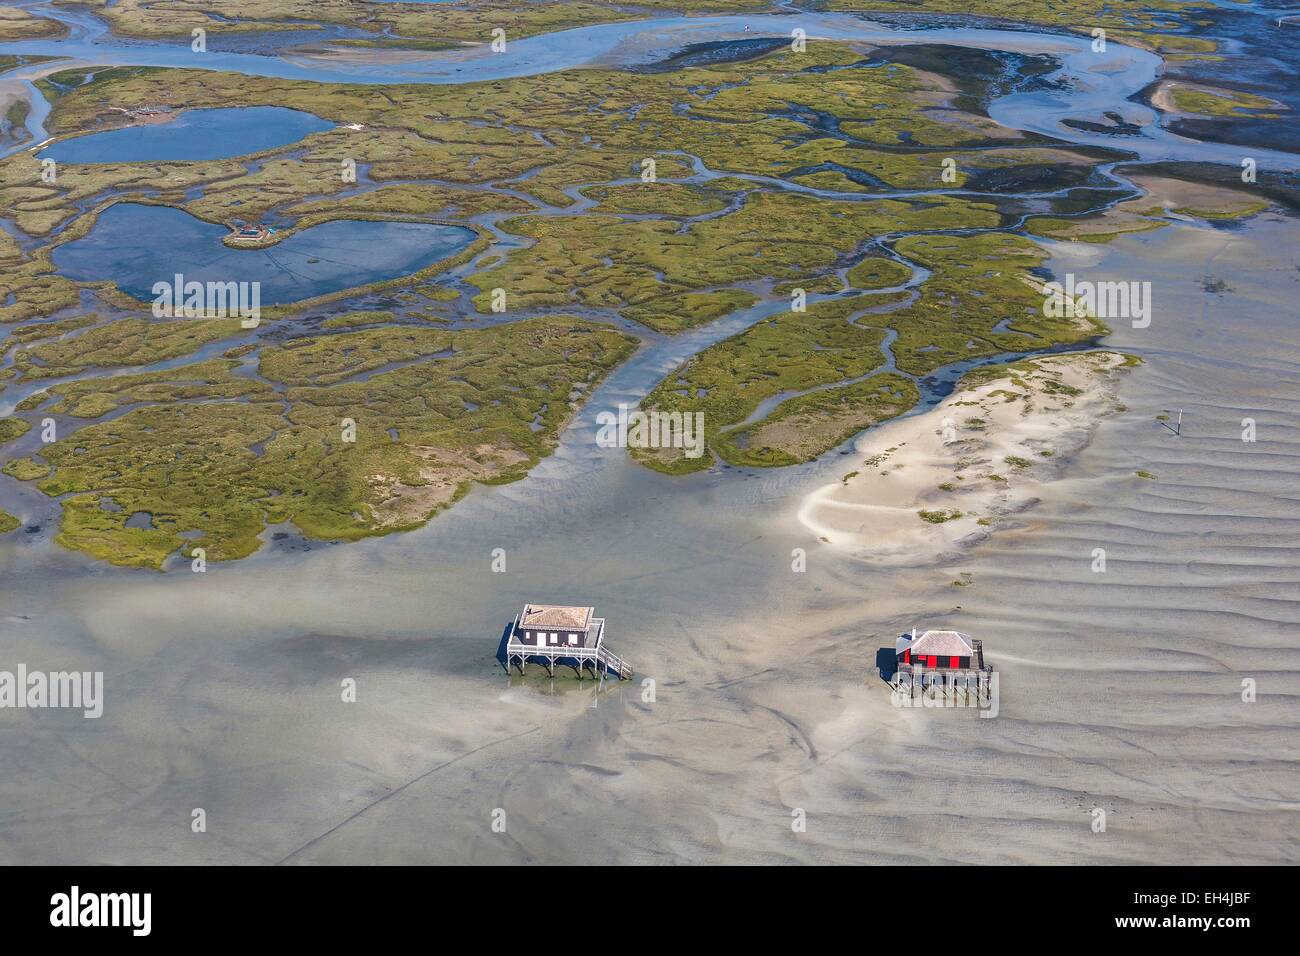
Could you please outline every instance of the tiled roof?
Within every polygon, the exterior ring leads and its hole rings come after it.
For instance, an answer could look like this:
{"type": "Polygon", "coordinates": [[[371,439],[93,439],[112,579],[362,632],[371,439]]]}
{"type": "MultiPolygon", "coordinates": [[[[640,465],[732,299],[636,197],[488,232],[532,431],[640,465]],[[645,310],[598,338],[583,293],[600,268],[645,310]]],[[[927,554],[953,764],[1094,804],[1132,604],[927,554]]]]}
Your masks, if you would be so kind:
{"type": "Polygon", "coordinates": [[[963,657],[972,655],[973,649],[970,637],[962,632],[952,630],[927,630],[910,645],[913,656],[963,657]]]}
{"type": "Polygon", "coordinates": [[[534,604],[526,604],[520,618],[520,626],[530,628],[558,628],[574,630],[586,630],[595,608],[586,607],[534,604]]]}

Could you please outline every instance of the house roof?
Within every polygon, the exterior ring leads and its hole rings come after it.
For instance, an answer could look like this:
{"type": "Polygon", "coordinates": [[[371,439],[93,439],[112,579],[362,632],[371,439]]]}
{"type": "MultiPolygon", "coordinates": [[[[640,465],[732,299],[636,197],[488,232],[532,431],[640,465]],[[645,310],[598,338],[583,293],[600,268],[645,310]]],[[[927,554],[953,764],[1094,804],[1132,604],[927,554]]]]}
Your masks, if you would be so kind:
{"type": "Polygon", "coordinates": [[[953,630],[927,630],[909,645],[913,656],[921,655],[945,657],[950,656],[964,657],[973,655],[973,646],[969,636],[961,632],[953,630]]]}
{"type": "Polygon", "coordinates": [[[586,630],[592,618],[595,609],[591,607],[568,606],[527,603],[520,617],[519,626],[527,628],[559,628],[573,630],[586,630]]]}

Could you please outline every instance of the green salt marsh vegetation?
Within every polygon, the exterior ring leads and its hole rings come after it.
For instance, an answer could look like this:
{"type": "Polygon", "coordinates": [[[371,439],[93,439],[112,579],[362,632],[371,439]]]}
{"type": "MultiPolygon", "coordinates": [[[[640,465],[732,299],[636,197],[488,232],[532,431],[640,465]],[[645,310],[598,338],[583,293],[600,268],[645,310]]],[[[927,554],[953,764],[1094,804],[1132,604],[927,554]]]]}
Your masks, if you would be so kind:
{"type": "Polygon", "coordinates": [[[893,259],[881,256],[867,256],[847,271],[846,278],[852,287],[866,291],[897,286],[907,281],[912,276],[912,269],[906,265],[893,259]]]}
{"type": "Polygon", "coordinates": [[[236,32],[273,29],[309,30],[333,24],[373,31],[378,41],[386,28],[398,36],[423,40],[491,41],[491,30],[499,26],[515,37],[629,18],[635,15],[608,5],[570,0],[521,4],[500,0],[473,0],[451,4],[396,3],[360,4],[346,0],[169,0],[164,4],[149,0],[76,0],[77,5],[88,6],[111,24],[116,34],[146,38],[188,36],[193,28],[212,30],[219,22],[221,30],[236,32]]]}
{"type": "Polygon", "coordinates": [[[676,218],[696,217],[718,212],[729,205],[729,196],[722,192],[699,186],[669,182],[657,182],[590,187],[583,190],[584,194],[598,202],[593,211],[600,213],[646,215],[659,215],[676,218]]]}
{"type": "MultiPolygon", "coordinates": [[[[881,347],[885,331],[848,320],[881,302],[880,296],[859,296],[811,303],[803,313],[787,312],[767,319],[698,353],[658,384],[641,404],[643,408],[670,412],[702,412],[707,446],[723,456],[737,445],[717,442],[726,427],[740,424],[766,400],[787,392],[813,389],[867,373],[885,363],[881,347]]],[[[707,469],[711,464],[709,457],[688,458],[678,449],[634,452],[634,456],[649,467],[669,473],[682,473],[707,469]]]]}
{"type": "Polygon", "coordinates": [[[7,42],[47,38],[61,36],[66,32],[66,27],[57,21],[36,15],[24,9],[13,7],[0,7],[0,42],[7,42]]]}
{"type": "Polygon", "coordinates": [[[232,374],[242,363],[228,359],[218,359],[199,362],[168,370],[89,378],[60,383],[31,395],[17,406],[21,410],[40,409],[43,414],[60,414],[82,419],[99,418],[125,405],[165,404],[174,402],[241,398],[251,401],[279,401],[273,386],[256,379],[232,374]]]}
{"type": "Polygon", "coordinates": [[[24,325],[9,329],[5,338],[0,341],[0,356],[14,347],[25,345],[44,339],[59,337],[67,333],[96,324],[98,318],[93,314],[84,314],[63,319],[24,325]]]}
{"type": "Polygon", "coordinates": [[[0,418],[0,445],[12,441],[28,432],[31,427],[30,423],[20,418],[12,417],[0,418]]]}
{"type": "Polygon", "coordinates": [[[383,327],[327,336],[292,339],[282,346],[265,346],[260,353],[259,371],[265,378],[292,386],[307,385],[327,385],[394,363],[437,354],[450,350],[455,339],[452,333],[424,327],[383,327]]]}
{"type": "Polygon", "coordinates": [[[412,340],[407,329],[360,331],[310,339],[266,357],[263,373],[289,385],[280,401],[231,401],[230,385],[247,390],[251,398],[273,398],[257,383],[232,377],[233,362],[213,362],[174,370],[169,376],[125,376],[121,382],[106,381],[52,389],[62,402],[163,400],[163,404],[143,404],[114,419],[87,425],[41,449],[40,458],[11,462],[5,472],[60,498],[63,512],[58,541],[118,565],[158,568],[176,551],[203,548],[209,560],[234,559],[254,552],[267,525],[290,522],[309,538],[344,541],[418,526],[464,493],[472,483],[516,480],[551,449],[569,416],[574,389],[588,389],[630,354],[636,343],[630,336],[593,323],[556,317],[521,321],[492,329],[429,333],[412,340]],[[413,356],[427,361],[380,372],[362,381],[347,381],[346,375],[375,362],[353,363],[354,349],[392,361],[413,356]],[[130,515],[148,513],[149,527],[127,526],[130,515]],[[187,391],[209,399],[201,402],[175,401],[187,391]]]}
{"type": "MultiPolygon", "coordinates": [[[[953,81],[905,62],[865,67],[863,52],[819,42],[798,56],[784,50],[743,62],[648,74],[587,70],[444,87],[323,84],[174,69],[102,69],[89,84],[45,83],[55,105],[47,126],[57,136],[122,125],[124,109],[144,102],[174,109],[276,105],[308,111],[339,124],[289,146],[234,160],[61,166],[56,183],[44,183],[30,154],[0,160],[0,195],[20,229],[41,242],[27,251],[0,232],[0,320],[16,327],[5,340],[8,382],[49,384],[19,406],[73,419],[59,441],[2,468],[62,502],[61,543],[118,564],[155,568],[197,546],[215,561],[252,554],[269,526],[289,522],[310,539],[346,540],[418,526],[475,484],[515,480],[552,449],[576,402],[636,348],[637,339],[613,328],[541,309],[622,318],[670,336],[799,289],[838,297],[774,315],[694,356],[654,388],[643,407],[704,412],[711,453],[737,465],[778,466],[808,460],[919,401],[914,377],[961,359],[1085,340],[1101,330],[1094,322],[1044,319],[1041,294],[1028,277],[1045,259],[1035,243],[1007,232],[997,205],[961,196],[962,184],[991,173],[1038,183],[1087,170],[1093,156],[1029,140],[975,112],[953,81]],[[447,331],[440,313],[419,324],[370,303],[277,337],[241,329],[237,320],[150,321],[138,316],[75,314],[82,288],[52,273],[50,247],[86,233],[106,203],[123,199],[169,204],[216,223],[287,217],[297,227],[338,218],[395,217],[477,224],[481,240],[455,260],[396,282],[463,313],[462,288],[480,314],[491,314],[491,290],[506,289],[508,313],[490,328],[447,331]],[[512,239],[463,270],[463,285],[433,286],[450,264],[467,265],[491,243],[483,220],[512,239]],[[933,272],[916,291],[870,294],[908,281],[911,261],[933,272]],[[851,193],[836,199],[780,190],[781,180],[851,193]],[[957,161],[957,181],[944,184],[937,146],[957,161]],[[902,189],[936,192],[907,200],[872,195],[902,189]],[[347,160],[365,173],[361,185],[342,175],[347,160]],[[899,372],[885,371],[887,329],[899,372]],[[186,358],[216,342],[222,358],[186,358]],[[636,181],[652,156],[658,182],[636,181]],[[881,256],[882,241],[905,261],[881,256]]],[[[367,8],[366,28],[392,23],[400,36],[453,39],[463,14],[506,15],[502,4],[367,8]]],[[[149,25],[145,3],[127,0],[99,11],[116,24],[163,32],[235,6],[218,0],[172,3],[149,25]]],[[[232,16],[289,24],[304,0],[249,0],[232,16]]],[[[583,5],[539,3],[509,10],[520,22],[597,15],[583,5]]],[[[314,20],[353,23],[358,5],[327,0],[310,4],[314,20]]],[[[675,473],[709,466],[711,461],[636,453],[648,466],[675,473]]],[[[102,302],[137,312],[142,305],[95,287],[102,302]]],[[[307,308],[301,305],[273,309],[267,326],[307,308]]],[[[646,3],[616,15],[645,16],[646,3]]],[[[686,1],[670,8],[718,9],[686,1]]]]}
{"type": "Polygon", "coordinates": [[[14,136],[16,131],[24,128],[30,112],[30,105],[27,100],[18,99],[13,101],[5,112],[3,119],[4,130],[9,136],[14,136]]]}
{"type": "Polygon", "coordinates": [[[1055,344],[1084,342],[1107,332],[1105,325],[1091,318],[1051,318],[1043,316],[1043,293],[1029,271],[1041,267],[1048,254],[1036,243],[1016,235],[996,232],[967,236],[905,236],[893,246],[898,253],[933,270],[915,302],[889,316],[888,325],[899,333],[893,349],[900,371],[922,376],[951,362],[993,354],[1044,348],[1055,344]]]}
{"type": "MultiPolygon", "coordinates": [[[[153,186],[184,194],[199,178],[211,185],[189,208],[199,216],[216,219],[239,208],[251,216],[275,203],[339,192],[347,185],[337,171],[342,157],[367,165],[375,181],[422,178],[472,186],[522,176],[515,188],[554,205],[570,205],[566,187],[600,184],[639,173],[642,158],[655,156],[660,180],[689,175],[691,166],[673,150],[699,157],[710,169],[776,177],[828,162],[877,179],[887,188],[938,188],[941,171],[936,156],[921,149],[898,149],[903,132],[918,146],[949,143],[955,129],[973,145],[984,145],[990,131],[967,128],[988,119],[953,107],[941,77],[895,63],[882,69],[860,66],[861,55],[833,44],[815,44],[806,54],[776,53],[758,60],[658,74],[584,70],[445,88],[330,85],[164,69],[102,70],[90,84],[60,90],[49,126],[53,133],[113,127],[125,121],[118,109],[144,101],[177,109],[249,105],[280,105],[305,110],[346,125],[308,137],[293,148],[302,154],[293,162],[275,160],[246,176],[241,163],[145,164],[153,186]],[[832,114],[858,141],[824,135],[811,123],[817,114],[832,114]]],[[[608,209],[696,215],[722,200],[686,187],[667,187],[660,194],[634,187],[597,193],[608,209]]],[[[124,169],[79,167],[57,190],[81,189],[66,200],[107,188],[129,188],[140,163],[124,169]]],[[[33,220],[53,194],[47,189],[31,196],[15,195],[33,220]]],[[[31,157],[27,166],[0,180],[0,186],[32,185],[31,157]]],[[[956,155],[961,166],[998,162],[994,155],[956,155]]],[[[1027,154],[1003,158],[1006,162],[1033,161],[1027,154]]]]}
{"type": "MultiPolygon", "coordinates": [[[[855,296],[811,304],[804,313],[782,312],[701,352],[672,372],[648,395],[642,407],[674,412],[703,412],[708,445],[719,457],[734,464],[781,465],[809,459],[845,441],[857,420],[870,424],[913,407],[919,396],[908,378],[884,374],[859,382],[797,396],[780,403],[760,421],[729,431],[754,413],[764,401],[788,392],[800,392],[863,376],[885,365],[881,345],[887,327],[898,334],[891,347],[899,371],[919,377],[953,361],[1091,340],[1106,330],[1094,319],[1044,317],[1040,287],[1030,274],[1047,256],[1034,242],[1012,234],[990,233],[971,236],[929,235],[901,237],[893,246],[903,257],[933,270],[917,295],[855,296]]],[[[649,467],[674,474],[702,470],[712,465],[707,457],[690,459],[674,449],[634,455],[649,467]]]]}
{"type": "Polygon", "coordinates": [[[63,310],[76,307],[81,299],[76,284],[53,273],[46,249],[29,258],[19,254],[7,261],[0,261],[0,323],[19,323],[51,316],[63,310]]]}
{"type": "MultiPolygon", "coordinates": [[[[818,43],[806,54],[777,53],[756,61],[646,76],[610,71],[580,71],[446,88],[327,85],[178,70],[127,68],[100,69],[85,86],[48,85],[56,104],[48,125],[54,134],[117,127],[128,121],[120,110],[144,102],[177,109],[249,105],[282,105],[313,112],[341,125],[264,157],[261,167],[249,173],[246,161],[64,166],[56,183],[42,183],[30,155],[0,163],[0,196],[15,212],[15,222],[30,235],[46,235],[70,218],[78,204],[107,191],[180,206],[200,218],[223,223],[254,220],[275,209],[312,220],[368,214],[469,216],[490,212],[526,212],[528,204],[514,195],[479,186],[509,182],[512,190],[561,207],[574,202],[566,190],[584,185],[602,212],[691,216],[720,211],[730,189],[754,189],[753,183],[718,180],[707,189],[662,181],[652,187],[600,185],[639,173],[642,158],[655,156],[660,180],[690,175],[690,164],[673,150],[697,156],[715,170],[799,179],[799,169],[831,162],[897,188],[938,187],[941,170],[930,152],[898,149],[900,131],[917,143],[948,142],[953,129],[977,143],[989,134],[967,128],[987,119],[949,106],[941,78],[908,66],[859,67],[860,55],[835,45],[818,43]],[[375,183],[423,177],[437,183],[398,183],[340,198],[349,183],[339,172],[343,159],[365,165],[375,183]],[[859,142],[823,135],[808,123],[814,114],[834,114],[844,128],[868,137],[859,142]]],[[[1029,149],[998,156],[991,151],[956,154],[961,171],[990,164],[1042,162],[1029,149]]]]}
{"type": "Polygon", "coordinates": [[[647,302],[622,309],[622,315],[661,333],[670,334],[708,323],[736,311],[754,305],[760,297],[747,291],[735,289],[722,289],[717,291],[689,292],[659,296],[647,302]]]}
{"type": "Polygon", "coordinates": [[[1109,242],[1127,234],[1149,231],[1161,228],[1166,224],[1146,216],[1124,216],[1120,213],[1076,218],[1034,217],[1026,222],[1026,231],[1033,235],[1051,239],[1102,243],[1109,242]]]}
{"type": "MultiPolygon", "coordinates": [[[[358,3],[353,0],[168,0],[163,5],[153,0],[56,0],[90,8],[109,21],[115,33],[139,37],[187,36],[195,26],[210,30],[219,22],[221,30],[311,29],[315,24],[341,25],[373,32],[375,42],[396,45],[400,38],[430,41],[490,42],[493,28],[503,28],[511,39],[594,24],[683,12],[767,12],[776,6],[769,0],[640,0],[632,6],[608,0],[535,0],[526,4],[507,0],[461,0],[455,3],[358,3]]],[[[438,48],[425,42],[412,49],[438,48]]]]}
{"type": "Polygon", "coordinates": [[[1212,7],[1211,3],[1179,0],[1145,0],[1140,4],[1118,4],[1106,0],[979,0],[852,0],[827,0],[828,10],[909,13],[925,12],[984,17],[999,20],[1067,27],[1087,34],[1095,26],[1129,32],[1135,28],[1156,29],[1170,26],[1169,14],[1212,7]]]}
{"type": "Polygon", "coordinates": [[[322,329],[348,328],[361,326],[380,325],[391,323],[395,320],[395,315],[392,311],[376,310],[350,311],[341,315],[331,317],[325,320],[320,324],[322,329]]]}
{"type": "Polygon", "coordinates": [[[138,366],[190,354],[206,343],[238,335],[241,330],[240,319],[180,319],[168,321],[153,321],[142,318],[123,318],[88,330],[70,338],[56,339],[17,349],[14,353],[12,366],[23,380],[63,377],[85,369],[119,366],[138,366]]]}
{"type": "Polygon", "coordinates": [[[522,213],[534,208],[527,201],[507,193],[481,189],[459,189],[427,184],[402,184],[381,187],[367,192],[345,197],[297,201],[284,207],[287,215],[308,217],[320,222],[327,218],[357,218],[367,215],[434,216],[452,219],[465,218],[491,213],[522,213]]]}
{"type": "Polygon", "coordinates": [[[785,401],[759,422],[727,431],[717,438],[713,447],[724,460],[732,464],[765,467],[790,465],[812,460],[843,443],[870,426],[897,416],[914,406],[920,398],[916,384],[909,378],[886,372],[855,383],[811,392],[785,401]]]}
{"type": "Polygon", "coordinates": [[[47,236],[78,214],[81,206],[110,191],[125,195],[152,196],[160,201],[183,205],[186,191],[208,182],[239,177],[243,172],[242,164],[230,162],[205,164],[181,163],[62,165],[55,183],[42,182],[40,163],[27,153],[18,153],[0,163],[0,196],[18,228],[34,238],[47,236]]]}
{"type": "Polygon", "coordinates": [[[12,459],[0,469],[4,474],[21,481],[29,481],[44,477],[49,474],[50,470],[49,466],[29,457],[12,459]]]}
{"type": "Polygon", "coordinates": [[[1174,34],[1146,33],[1131,33],[1124,31],[1110,31],[1109,36],[1121,42],[1139,46],[1176,58],[1202,58],[1215,52],[1218,46],[1214,39],[1174,34]]]}
{"type": "MultiPolygon", "coordinates": [[[[794,280],[829,270],[854,253],[866,237],[892,231],[996,226],[1000,220],[990,206],[942,197],[924,202],[882,200],[870,203],[838,202],[795,194],[753,192],[730,215],[692,222],[684,228],[674,220],[629,220],[592,214],[570,217],[519,217],[500,224],[504,230],[534,240],[527,248],[511,253],[504,262],[468,278],[481,291],[475,302],[487,312],[492,288],[507,288],[516,308],[577,305],[625,310],[630,317],[654,315],[647,303],[683,292],[772,280],[794,280]]],[[[689,315],[677,324],[688,328],[689,315]]],[[[652,326],[665,331],[663,322],[652,326]]]]}
{"type": "MultiPolygon", "coordinates": [[[[306,223],[366,215],[437,215],[452,219],[489,213],[528,213],[531,204],[511,193],[531,194],[537,203],[573,204],[567,190],[586,185],[600,212],[615,214],[610,223],[566,224],[582,235],[562,234],[560,224],[518,222],[520,229],[557,232],[556,241],[600,243],[627,238],[667,261],[674,256],[667,218],[722,213],[738,188],[757,198],[713,222],[693,223],[694,245],[719,240],[730,255],[748,232],[769,201],[748,182],[722,181],[709,189],[667,182],[629,186],[601,185],[637,174],[643,157],[655,155],[661,179],[690,175],[690,162],[666,151],[681,149],[719,168],[777,176],[843,152],[844,142],[813,135],[804,123],[787,115],[796,90],[801,109],[838,109],[847,116],[915,96],[921,105],[925,83],[909,68],[870,71],[849,68],[857,55],[826,45],[800,62],[782,54],[745,64],[651,76],[583,71],[455,88],[355,87],[233,77],[195,71],[129,68],[99,70],[85,86],[49,85],[56,98],[49,126],[57,135],[122,125],[125,108],[143,101],[175,109],[266,104],[304,109],[345,125],[295,143],[292,157],[269,155],[252,174],[241,161],[64,165],[55,184],[40,182],[38,165],[27,155],[0,162],[0,198],[8,202],[20,228],[34,236],[47,235],[100,195],[177,205],[205,220],[227,223],[254,220],[276,209],[306,223]],[[712,96],[739,83],[748,88],[747,123],[720,123],[712,96]],[[380,188],[332,199],[349,185],[339,171],[344,158],[363,165],[380,188]],[[663,216],[656,221],[622,221],[622,214],[663,216]],[[434,178],[436,183],[384,183],[410,177],[434,178]],[[827,64],[847,67],[837,72],[806,72],[827,64]],[[683,117],[674,107],[684,100],[693,110],[683,117]],[[506,182],[512,191],[477,188],[506,182]],[[593,88],[599,89],[598,108],[590,109],[593,88]]],[[[659,289],[655,273],[633,264],[610,291],[556,289],[565,276],[548,274],[544,287],[511,289],[516,304],[617,301],[660,330],[684,328],[713,316],[715,309],[701,298],[681,299],[683,293],[705,291],[691,283],[659,289]],[[668,314],[680,305],[689,306],[679,318],[668,314]]],[[[0,319],[32,319],[75,304],[76,286],[48,278],[43,248],[5,273],[8,290],[16,293],[0,319]]],[[[932,158],[862,148],[851,161],[907,184],[935,182],[938,172],[932,158]]],[[[553,242],[535,253],[515,252],[500,270],[528,271],[553,242]]],[[[979,218],[964,221],[936,205],[933,227],[982,223],[979,218]]],[[[59,236],[61,241],[84,233],[93,224],[94,209],[59,236]]],[[[791,260],[782,273],[792,277],[804,265],[791,260]]],[[[742,300],[734,291],[715,297],[715,303],[742,300]]],[[[579,245],[572,256],[584,264],[592,259],[579,245]]],[[[816,228],[840,231],[832,220],[816,228]]],[[[820,253],[808,265],[825,265],[820,253]]],[[[861,215],[844,225],[858,228],[861,215]]]]}
{"type": "Polygon", "coordinates": [[[1170,90],[1170,99],[1174,107],[1180,111],[1215,117],[1241,117],[1262,116],[1266,118],[1278,118],[1279,112],[1287,109],[1285,105],[1273,99],[1244,91],[1198,87],[1177,84],[1170,90]]]}

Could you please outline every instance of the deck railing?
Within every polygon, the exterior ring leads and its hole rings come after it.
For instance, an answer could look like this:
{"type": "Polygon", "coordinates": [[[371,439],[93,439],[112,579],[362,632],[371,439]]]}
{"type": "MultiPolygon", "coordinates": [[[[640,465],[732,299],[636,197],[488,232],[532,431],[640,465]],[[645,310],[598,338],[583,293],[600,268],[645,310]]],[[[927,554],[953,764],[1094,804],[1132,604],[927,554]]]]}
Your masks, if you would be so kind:
{"type": "Polygon", "coordinates": [[[517,640],[512,637],[507,643],[507,649],[508,653],[555,657],[596,658],[600,648],[579,645],[557,644],[528,644],[517,640]]]}
{"type": "Polygon", "coordinates": [[[523,660],[527,658],[544,658],[551,661],[567,659],[582,661],[591,660],[617,675],[621,679],[631,679],[634,671],[629,664],[603,646],[594,647],[571,646],[566,644],[546,645],[538,645],[526,644],[512,637],[507,642],[507,666],[515,656],[523,660]]]}

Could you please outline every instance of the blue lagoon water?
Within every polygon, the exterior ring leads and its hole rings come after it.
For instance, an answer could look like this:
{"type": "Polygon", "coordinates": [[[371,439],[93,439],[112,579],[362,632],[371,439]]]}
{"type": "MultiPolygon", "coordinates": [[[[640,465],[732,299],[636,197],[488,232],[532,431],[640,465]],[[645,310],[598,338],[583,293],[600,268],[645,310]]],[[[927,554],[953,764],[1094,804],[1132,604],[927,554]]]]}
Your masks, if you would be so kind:
{"type": "Polygon", "coordinates": [[[61,274],[76,281],[112,281],[120,290],[144,301],[153,301],[152,285],[181,273],[186,281],[259,282],[262,305],[284,304],[408,275],[466,248],[477,235],[469,228],[432,223],[342,220],[310,227],[266,249],[230,249],[221,243],[228,229],[196,219],[183,211],[169,207],[121,203],[107,209],[87,236],[59,246],[52,254],[54,264],[61,274]]]}
{"type": "Polygon", "coordinates": [[[134,126],[86,134],[51,145],[38,154],[41,159],[49,158],[61,163],[111,163],[169,161],[202,161],[226,159],[291,144],[311,134],[333,128],[335,124],[307,112],[283,107],[257,106],[238,108],[199,109],[183,111],[167,122],[134,126]]]}

